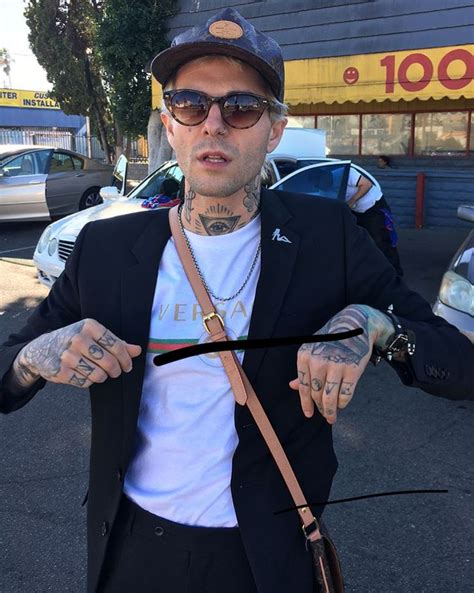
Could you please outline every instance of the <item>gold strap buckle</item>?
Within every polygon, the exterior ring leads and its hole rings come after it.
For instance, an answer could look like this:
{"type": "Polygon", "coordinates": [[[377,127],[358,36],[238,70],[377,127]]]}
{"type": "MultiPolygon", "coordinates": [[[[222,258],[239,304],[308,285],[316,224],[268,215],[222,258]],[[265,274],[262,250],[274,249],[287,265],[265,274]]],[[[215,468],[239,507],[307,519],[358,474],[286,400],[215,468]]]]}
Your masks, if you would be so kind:
{"type": "Polygon", "coordinates": [[[217,312],[213,311],[212,312],[204,316],[203,317],[202,321],[205,329],[210,335],[212,333],[211,332],[208,327],[207,322],[214,318],[218,318],[221,324],[223,330],[224,328],[224,322],[222,318],[217,312]]]}

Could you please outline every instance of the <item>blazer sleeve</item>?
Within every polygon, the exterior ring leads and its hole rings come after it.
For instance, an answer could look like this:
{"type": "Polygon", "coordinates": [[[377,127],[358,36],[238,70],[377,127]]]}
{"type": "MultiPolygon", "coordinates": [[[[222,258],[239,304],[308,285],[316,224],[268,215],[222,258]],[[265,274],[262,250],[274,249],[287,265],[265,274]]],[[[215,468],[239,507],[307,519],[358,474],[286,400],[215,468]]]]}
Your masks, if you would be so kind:
{"type": "Polygon", "coordinates": [[[415,292],[409,289],[375,245],[366,231],[357,226],[350,211],[344,207],[343,212],[346,262],[347,302],[352,303],[366,304],[384,312],[391,303],[395,314],[406,328],[414,331],[416,338],[416,348],[413,356],[407,356],[407,363],[390,363],[405,385],[417,387],[430,394],[451,399],[474,399],[474,346],[469,339],[441,317],[434,315],[428,302],[415,292]]]}
{"type": "Polygon", "coordinates": [[[0,412],[7,413],[14,411],[24,406],[46,383],[46,379],[40,378],[28,391],[15,394],[6,389],[5,378],[19,351],[27,344],[39,336],[78,321],[82,318],[81,314],[80,295],[77,279],[80,262],[80,253],[89,225],[86,225],[81,231],[76,241],[74,249],[66,263],[65,269],[56,281],[47,297],[36,307],[24,326],[17,333],[11,334],[8,338],[0,347],[0,412]]]}

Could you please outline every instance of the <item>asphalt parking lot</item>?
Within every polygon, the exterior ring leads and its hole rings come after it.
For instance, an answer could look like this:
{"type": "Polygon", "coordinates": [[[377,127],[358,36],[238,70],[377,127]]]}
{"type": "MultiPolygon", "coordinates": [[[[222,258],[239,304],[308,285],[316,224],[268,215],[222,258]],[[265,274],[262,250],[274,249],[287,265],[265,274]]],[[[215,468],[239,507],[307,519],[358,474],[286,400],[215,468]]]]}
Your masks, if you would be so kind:
{"type": "MultiPolygon", "coordinates": [[[[474,589],[474,561],[471,554],[474,537],[473,496],[474,402],[444,400],[401,386],[395,374],[384,364],[376,368],[369,366],[350,406],[341,414],[334,431],[340,466],[332,493],[332,500],[381,492],[417,489],[447,489],[448,493],[383,497],[329,506],[325,516],[341,554],[348,593],[472,593],[474,589]]],[[[25,408],[0,420],[0,593],[85,592],[85,508],[81,504],[87,485],[90,430],[88,397],[80,390],[49,384],[25,408]]],[[[0,340],[21,326],[29,312],[48,292],[36,279],[30,256],[46,222],[24,225],[0,225],[0,340]]],[[[442,274],[452,255],[467,233],[466,229],[424,230],[401,229],[400,234],[400,252],[408,284],[432,303],[436,294],[442,274]]]]}

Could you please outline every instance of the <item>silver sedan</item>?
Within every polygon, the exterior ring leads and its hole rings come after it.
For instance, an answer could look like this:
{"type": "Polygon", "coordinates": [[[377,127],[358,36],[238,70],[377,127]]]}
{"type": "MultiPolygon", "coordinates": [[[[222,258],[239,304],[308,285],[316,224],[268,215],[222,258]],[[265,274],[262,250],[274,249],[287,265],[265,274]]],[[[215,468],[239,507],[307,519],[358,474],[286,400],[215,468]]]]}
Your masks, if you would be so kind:
{"type": "Polygon", "coordinates": [[[99,193],[101,187],[112,185],[112,167],[67,150],[41,146],[17,146],[5,145],[0,147],[0,221],[47,221],[65,216],[103,202],[99,193]]]}

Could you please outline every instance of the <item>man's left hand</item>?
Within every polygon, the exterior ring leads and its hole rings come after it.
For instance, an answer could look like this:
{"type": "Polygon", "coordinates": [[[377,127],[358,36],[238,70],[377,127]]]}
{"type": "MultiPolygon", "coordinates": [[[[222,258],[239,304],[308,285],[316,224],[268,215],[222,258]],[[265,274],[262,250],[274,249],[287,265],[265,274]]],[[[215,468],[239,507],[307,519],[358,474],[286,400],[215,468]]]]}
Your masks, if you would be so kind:
{"type": "Polygon", "coordinates": [[[394,330],[391,320],[384,313],[365,305],[350,305],[329,320],[315,335],[341,332],[361,328],[363,333],[354,337],[339,341],[302,344],[298,352],[297,361],[298,377],[290,382],[290,387],[299,392],[303,411],[308,418],[314,414],[314,404],[330,424],[335,424],[337,417],[337,409],[344,409],[352,399],[356,386],[369,361],[374,343],[379,346],[385,343],[394,330]]]}

